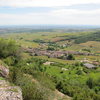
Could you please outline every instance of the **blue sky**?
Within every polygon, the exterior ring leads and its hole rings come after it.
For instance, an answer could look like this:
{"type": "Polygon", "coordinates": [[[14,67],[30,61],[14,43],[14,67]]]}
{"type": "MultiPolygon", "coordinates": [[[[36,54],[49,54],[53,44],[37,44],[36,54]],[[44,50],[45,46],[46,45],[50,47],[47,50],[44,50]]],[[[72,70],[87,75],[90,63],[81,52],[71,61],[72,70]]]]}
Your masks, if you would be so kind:
{"type": "Polygon", "coordinates": [[[100,25],[100,0],[0,0],[0,25],[25,25],[42,24],[58,24],[63,25],[65,24],[70,25],[80,25],[78,24],[85,25],[100,25]]]}

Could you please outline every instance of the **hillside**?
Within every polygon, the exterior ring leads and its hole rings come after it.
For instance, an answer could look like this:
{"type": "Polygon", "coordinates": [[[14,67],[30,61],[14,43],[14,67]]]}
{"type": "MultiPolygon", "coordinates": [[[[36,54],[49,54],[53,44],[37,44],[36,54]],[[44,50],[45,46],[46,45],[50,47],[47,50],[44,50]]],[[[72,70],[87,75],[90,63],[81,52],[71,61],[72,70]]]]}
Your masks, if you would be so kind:
{"type": "MultiPolygon", "coordinates": [[[[61,32],[63,31],[58,32],[58,30],[54,31],[51,31],[47,32],[46,30],[43,32],[34,32],[30,31],[23,33],[22,32],[14,33],[1,34],[0,45],[0,75],[5,80],[0,83],[8,81],[6,82],[10,84],[11,85],[7,85],[6,89],[5,88],[5,87],[1,90],[5,90],[8,89],[9,87],[12,91],[12,87],[14,89],[13,91],[14,93],[17,87],[18,87],[18,91],[21,93],[19,90],[19,86],[21,89],[22,93],[22,97],[20,96],[21,100],[23,96],[23,100],[100,100],[100,49],[99,44],[100,46],[100,35],[99,30],[92,30],[77,32],[61,32]]],[[[12,94],[17,95],[17,92],[12,94]]],[[[3,93],[6,92],[7,91],[3,91],[3,93]]],[[[10,93],[7,92],[9,95],[10,93]]]]}
{"type": "Polygon", "coordinates": [[[83,43],[89,41],[100,41],[100,31],[96,31],[98,32],[93,32],[93,33],[81,36],[77,37],[77,39],[75,39],[75,43],[83,43]]]}

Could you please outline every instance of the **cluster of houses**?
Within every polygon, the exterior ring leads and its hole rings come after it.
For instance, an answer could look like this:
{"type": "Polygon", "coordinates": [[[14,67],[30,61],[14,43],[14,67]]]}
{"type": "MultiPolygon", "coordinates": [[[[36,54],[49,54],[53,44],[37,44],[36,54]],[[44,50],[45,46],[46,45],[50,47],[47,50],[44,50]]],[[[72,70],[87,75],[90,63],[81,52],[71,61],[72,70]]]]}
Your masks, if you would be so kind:
{"type": "Polygon", "coordinates": [[[92,55],[94,54],[81,52],[75,51],[66,51],[62,50],[64,51],[58,50],[60,51],[53,50],[55,51],[47,50],[42,50],[35,48],[26,48],[28,49],[23,49],[26,51],[30,53],[32,54],[30,55],[37,56],[47,56],[51,58],[58,58],[66,56],[70,54],[77,55],[92,55]]]}
{"type": "MultiPolygon", "coordinates": [[[[47,50],[43,50],[35,48],[24,48],[25,51],[29,53],[33,56],[47,56],[51,58],[57,58],[66,59],[66,56],[70,54],[77,55],[87,55],[85,56],[90,55],[94,55],[90,53],[86,53],[75,51],[62,51],[58,50],[60,51],[53,50],[55,51],[47,50]]],[[[97,62],[91,62],[86,59],[85,59],[80,62],[83,62],[85,67],[90,68],[95,68],[98,67],[94,65],[98,65],[100,64],[97,62]],[[97,64],[95,64],[95,63],[96,63],[97,64]]],[[[46,65],[47,64],[51,64],[51,62],[47,63],[44,64],[46,65]]]]}
{"type": "Polygon", "coordinates": [[[89,69],[93,69],[98,67],[94,65],[89,63],[85,63],[84,66],[89,69]]]}

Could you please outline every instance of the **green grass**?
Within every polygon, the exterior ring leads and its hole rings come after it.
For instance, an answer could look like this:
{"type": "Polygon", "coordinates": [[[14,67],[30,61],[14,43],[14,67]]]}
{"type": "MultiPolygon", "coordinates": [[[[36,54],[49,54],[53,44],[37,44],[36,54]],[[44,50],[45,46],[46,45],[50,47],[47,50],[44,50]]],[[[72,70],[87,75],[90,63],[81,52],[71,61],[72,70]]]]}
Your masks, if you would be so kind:
{"type": "MultiPolygon", "coordinates": [[[[91,41],[90,40],[88,41],[83,42],[85,43],[80,43],[78,44],[74,43],[75,40],[81,38],[79,37],[84,37],[84,36],[86,37],[91,36],[96,32],[94,31],[88,31],[86,32],[81,32],[71,33],[55,32],[43,32],[27,33],[20,33],[10,34],[0,35],[4,38],[11,38],[15,40],[20,44],[25,47],[28,47],[39,48],[39,43],[36,43],[32,41],[34,40],[38,40],[36,39],[41,40],[43,40],[45,42],[49,42],[49,41],[57,43],[58,45],[62,44],[66,44],[67,43],[72,44],[66,48],[62,49],[64,50],[68,50],[79,51],[83,49],[90,49],[92,53],[93,52],[97,53],[95,52],[100,51],[100,42],[94,41],[95,40],[91,41]],[[70,41],[70,42],[67,41],[71,40],[70,41]],[[92,49],[91,47],[92,45],[92,49]]],[[[95,37],[98,38],[100,37],[95,37]]]]}
{"type": "Polygon", "coordinates": [[[49,58],[46,56],[35,56],[33,57],[38,58],[46,60],[53,62],[56,62],[64,64],[72,64],[78,62],[74,60],[65,60],[54,58],[49,58]]]}
{"type": "Polygon", "coordinates": [[[82,60],[86,59],[90,61],[100,61],[100,56],[91,56],[93,55],[87,56],[81,55],[77,55],[75,56],[76,60],[82,60]]]}

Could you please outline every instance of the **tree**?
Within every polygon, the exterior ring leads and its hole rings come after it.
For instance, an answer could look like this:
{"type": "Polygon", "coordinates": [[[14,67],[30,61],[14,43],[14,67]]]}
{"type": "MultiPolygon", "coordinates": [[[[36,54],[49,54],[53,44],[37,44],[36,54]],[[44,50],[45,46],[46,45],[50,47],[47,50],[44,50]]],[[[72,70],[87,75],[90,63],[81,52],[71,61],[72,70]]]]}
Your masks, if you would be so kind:
{"type": "MultiPolygon", "coordinates": [[[[19,44],[18,46],[14,40],[10,40],[0,39],[0,58],[4,58],[4,59],[8,57],[10,57],[13,58],[12,61],[13,59],[15,64],[16,63],[20,60],[21,56],[21,47],[20,49],[19,44]]],[[[9,58],[9,59],[10,61],[11,59],[9,58]]],[[[7,59],[7,60],[8,60],[8,59],[7,59]]]]}
{"type": "Polygon", "coordinates": [[[67,56],[67,60],[75,60],[74,56],[71,54],[70,54],[67,56]]]}

